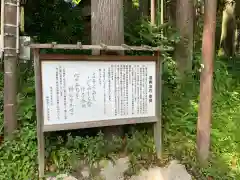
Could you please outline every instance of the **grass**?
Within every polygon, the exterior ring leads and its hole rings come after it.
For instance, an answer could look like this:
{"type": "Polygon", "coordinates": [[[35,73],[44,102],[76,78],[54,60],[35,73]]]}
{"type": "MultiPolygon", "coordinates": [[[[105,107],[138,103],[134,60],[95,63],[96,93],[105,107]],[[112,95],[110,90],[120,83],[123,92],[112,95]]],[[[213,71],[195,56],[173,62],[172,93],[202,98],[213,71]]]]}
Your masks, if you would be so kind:
{"type": "Polygon", "coordinates": [[[211,142],[211,155],[208,167],[200,167],[196,157],[196,129],[198,106],[198,93],[199,84],[196,80],[194,83],[189,83],[187,90],[178,90],[174,91],[171,99],[166,103],[168,103],[164,108],[164,112],[165,120],[164,124],[165,144],[166,151],[171,156],[182,160],[192,174],[195,175],[196,179],[206,179],[206,177],[217,179],[236,179],[240,178],[240,157],[239,152],[240,142],[239,140],[240,134],[238,130],[240,126],[239,116],[240,112],[240,78],[236,64],[227,67],[229,62],[224,62],[217,59],[215,63],[214,84],[213,107],[212,121],[211,142]]]}
{"type": "MultiPolygon", "coordinates": [[[[194,177],[201,180],[207,178],[216,180],[221,179],[221,180],[240,179],[240,134],[238,130],[240,127],[240,74],[238,61],[229,61],[217,59],[215,63],[214,84],[212,127],[211,138],[211,151],[210,162],[207,167],[201,167],[198,162],[196,156],[196,128],[198,108],[199,82],[199,72],[193,72],[195,79],[183,84],[179,83],[174,70],[174,64],[170,61],[165,63],[163,101],[163,119],[164,141],[164,160],[160,162],[156,161],[154,144],[151,126],[144,125],[132,126],[124,137],[116,137],[110,142],[104,139],[103,134],[98,132],[98,129],[89,130],[51,133],[47,135],[46,142],[47,169],[49,173],[70,172],[77,176],[83,164],[90,164],[91,168],[96,169],[95,163],[102,159],[109,159],[113,160],[121,154],[129,154],[131,165],[125,175],[130,175],[137,173],[138,169],[156,164],[160,165],[164,164],[170,160],[177,158],[183,163],[194,177]]],[[[19,121],[21,125],[21,130],[16,133],[16,139],[12,141],[7,140],[0,145],[0,180],[15,179],[23,180],[28,179],[37,179],[37,152],[36,125],[34,87],[32,75],[26,74],[22,74],[23,79],[27,79],[22,84],[22,88],[19,96],[19,121]]],[[[0,116],[1,126],[2,124],[2,116],[0,116]]]]}

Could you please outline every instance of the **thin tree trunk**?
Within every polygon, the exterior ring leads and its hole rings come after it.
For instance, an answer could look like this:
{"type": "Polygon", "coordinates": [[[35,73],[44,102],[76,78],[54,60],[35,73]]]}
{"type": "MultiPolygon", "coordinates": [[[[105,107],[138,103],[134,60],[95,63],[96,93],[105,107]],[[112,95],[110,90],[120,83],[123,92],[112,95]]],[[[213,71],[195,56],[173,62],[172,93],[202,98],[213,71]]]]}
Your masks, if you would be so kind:
{"type": "Polygon", "coordinates": [[[139,6],[140,16],[145,17],[149,16],[149,1],[147,0],[139,0],[139,6]]]}
{"type": "Polygon", "coordinates": [[[171,0],[171,1],[167,3],[167,7],[168,15],[167,14],[168,18],[168,22],[169,20],[174,27],[176,24],[176,4],[177,4],[176,0],[171,0]]]}
{"type": "Polygon", "coordinates": [[[176,9],[177,12],[176,17],[176,24],[177,28],[179,31],[181,38],[180,42],[178,43],[176,47],[175,56],[177,63],[178,69],[181,75],[182,75],[186,72],[187,72],[191,71],[192,67],[192,63],[193,43],[193,25],[194,27],[193,20],[193,11],[194,5],[193,0],[177,0],[176,9]]]}
{"type": "Polygon", "coordinates": [[[217,5],[216,0],[205,0],[204,25],[203,37],[202,48],[202,52],[203,68],[201,73],[200,84],[200,97],[198,117],[197,130],[197,148],[198,154],[200,161],[205,162],[209,156],[210,142],[211,117],[212,115],[212,93],[213,71],[213,66],[215,50],[215,42],[216,20],[216,7],[217,5]]]}
{"type": "Polygon", "coordinates": [[[16,30],[19,30],[14,26],[16,26],[17,10],[17,6],[9,5],[5,4],[4,8],[4,20],[5,18],[4,26],[4,49],[5,47],[4,54],[4,127],[5,135],[7,136],[11,136],[14,130],[16,130],[17,126],[17,119],[16,115],[17,109],[16,105],[17,101],[16,102],[17,88],[17,78],[16,74],[17,64],[16,41],[16,30]],[[8,33],[8,35],[5,34],[8,33]]]}
{"type": "Polygon", "coordinates": [[[151,22],[154,26],[156,22],[156,0],[151,0],[151,22]]]}

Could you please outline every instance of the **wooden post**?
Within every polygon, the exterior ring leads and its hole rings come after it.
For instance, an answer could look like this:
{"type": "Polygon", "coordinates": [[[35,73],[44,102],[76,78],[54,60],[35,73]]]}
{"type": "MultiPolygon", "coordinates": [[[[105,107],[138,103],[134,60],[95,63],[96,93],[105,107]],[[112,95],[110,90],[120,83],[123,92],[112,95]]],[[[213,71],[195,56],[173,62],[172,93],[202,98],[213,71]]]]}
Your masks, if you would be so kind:
{"type": "Polygon", "coordinates": [[[157,100],[156,107],[156,116],[158,121],[155,123],[154,124],[154,136],[156,148],[157,157],[159,160],[162,156],[162,119],[161,121],[162,113],[162,61],[160,58],[160,54],[158,50],[154,55],[158,57],[156,64],[156,102],[157,100]]]}
{"type": "Polygon", "coordinates": [[[37,130],[38,148],[38,158],[39,172],[39,176],[40,178],[44,177],[45,163],[45,144],[44,140],[43,123],[43,113],[42,108],[43,110],[42,99],[42,93],[41,88],[42,90],[41,81],[41,71],[39,57],[39,49],[34,49],[34,65],[35,79],[36,105],[37,126],[37,130]]]}
{"type": "Polygon", "coordinates": [[[3,24],[4,32],[6,33],[2,34],[4,37],[4,93],[4,126],[5,136],[11,136],[14,131],[17,127],[17,106],[16,108],[17,100],[17,74],[16,76],[17,70],[17,64],[16,41],[16,36],[18,29],[17,25],[16,27],[17,21],[17,1],[13,2],[15,3],[8,1],[5,0],[4,9],[4,18],[5,20],[3,24]]]}
{"type": "Polygon", "coordinates": [[[205,162],[209,156],[210,142],[211,117],[212,111],[211,112],[212,104],[212,92],[213,70],[213,65],[215,50],[215,39],[216,17],[216,0],[205,0],[204,24],[203,39],[202,46],[202,50],[203,68],[201,73],[200,84],[200,95],[199,110],[197,128],[197,148],[198,154],[200,161],[205,162]]]}
{"type": "MultiPolygon", "coordinates": [[[[91,33],[91,37],[92,45],[97,45],[101,44],[108,45],[119,45],[124,44],[124,25],[123,4],[123,0],[91,0],[91,27],[92,25],[91,33]]],[[[104,129],[104,133],[106,137],[111,139],[113,134],[118,134],[118,135],[122,134],[122,129],[121,127],[117,127],[111,126],[113,127],[107,127],[104,129]]],[[[108,50],[106,45],[106,49],[104,53],[104,54],[115,53],[115,54],[124,55],[124,51],[113,52],[113,53],[108,50]]],[[[102,54],[97,50],[92,50],[93,54],[96,55],[102,54]]]]}

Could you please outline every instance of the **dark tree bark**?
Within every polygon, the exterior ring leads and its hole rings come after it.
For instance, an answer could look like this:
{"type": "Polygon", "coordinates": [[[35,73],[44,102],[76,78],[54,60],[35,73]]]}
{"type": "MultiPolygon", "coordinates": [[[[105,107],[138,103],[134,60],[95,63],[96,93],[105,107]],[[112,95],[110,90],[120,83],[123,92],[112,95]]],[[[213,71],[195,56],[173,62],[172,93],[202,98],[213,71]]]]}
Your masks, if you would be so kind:
{"type": "Polygon", "coordinates": [[[176,5],[176,26],[179,32],[181,40],[180,41],[176,46],[175,56],[177,64],[178,70],[182,76],[185,72],[187,72],[191,71],[192,67],[192,63],[193,43],[193,26],[194,28],[193,19],[193,11],[194,5],[193,0],[177,0],[176,5]]]}
{"type": "Polygon", "coordinates": [[[140,16],[145,17],[149,16],[149,1],[147,0],[139,0],[139,6],[140,16]]]}

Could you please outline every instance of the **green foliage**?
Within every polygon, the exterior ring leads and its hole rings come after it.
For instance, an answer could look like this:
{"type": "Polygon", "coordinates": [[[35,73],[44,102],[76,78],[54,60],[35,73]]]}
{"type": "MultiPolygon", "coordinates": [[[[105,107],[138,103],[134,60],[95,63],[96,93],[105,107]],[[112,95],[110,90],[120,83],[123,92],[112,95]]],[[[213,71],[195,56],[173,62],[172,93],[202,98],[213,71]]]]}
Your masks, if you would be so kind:
{"type": "Polygon", "coordinates": [[[0,73],[0,136],[4,135],[3,134],[3,98],[4,100],[3,93],[3,73],[0,73]]]}
{"type": "MultiPolygon", "coordinates": [[[[62,133],[51,133],[46,135],[46,152],[47,170],[51,173],[67,172],[72,173],[81,170],[82,165],[88,164],[92,167],[102,159],[109,159],[113,160],[120,154],[128,154],[130,158],[130,166],[128,171],[126,171],[126,175],[131,175],[137,172],[141,168],[146,168],[154,164],[164,163],[169,160],[175,158],[180,160],[185,164],[192,175],[197,179],[205,179],[210,176],[217,180],[240,179],[240,136],[238,131],[240,127],[239,117],[240,113],[240,71],[235,67],[239,67],[239,63],[231,64],[222,59],[217,59],[215,63],[214,80],[213,115],[211,142],[211,157],[209,166],[204,168],[199,165],[196,156],[196,127],[198,112],[199,90],[199,70],[201,58],[200,53],[195,52],[194,61],[194,70],[185,83],[180,80],[176,69],[176,65],[171,56],[171,52],[164,52],[163,77],[164,82],[163,91],[163,108],[164,154],[164,158],[162,162],[156,161],[154,143],[152,133],[152,128],[136,126],[123,138],[119,137],[115,137],[112,141],[106,140],[101,132],[96,135],[92,135],[88,129],[87,132],[88,136],[83,135],[82,131],[62,133]]],[[[33,179],[37,179],[37,150],[36,123],[34,81],[32,69],[20,68],[20,72],[18,101],[19,105],[18,109],[18,113],[20,128],[16,133],[16,138],[13,140],[5,140],[0,146],[0,180],[16,179],[20,180],[33,179]]],[[[29,1],[26,8],[26,31],[31,35],[37,35],[35,40],[41,42],[49,42],[56,41],[60,43],[75,43],[78,41],[84,41],[82,36],[83,30],[83,21],[81,17],[81,8],[77,7],[73,9],[68,4],[63,1],[52,1],[48,3],[44,0],[42,1],[29,1]]],[[[126,28],[126,39],[128,44],[140,45],[143,44],[168,48],[174,48],[175,43],[179,42],[179,37],[176,31],[167,23],[160,26],[152,26],[142,20],[135,23],[129,24],[126,28]],[[165,31],[164,36],[161,36],[161,31],[165,31]]],[[[3,74],[0,74],[0,137],[3,133],[3,74]]],[[[197,49],[201,43],[201,34],[196,34],[197,49]]],[[[198,28],[202,29],[202,24],[199,20],[198,28]]]]}
{"type": "Polygon", "coordinates": [[[240,85],[239,80],[239,76],[232,76],[233,71],[227,68],[226,63],[217,59],[215,63],[214,82],[213,111],[213,117],[211,139],[211,155],[209,167],[202,168],[196,158],[196,128],[198,108],[198,93],[199,85],[198,81],[191,82],[191,85],[182,89],[177,89],[173,90],[171,98],[165,103],[163,112],[164,114],[164,135],[165,148],[169,155],[182,160],[182,161],[188,168],[191,173],[198,179],[204,179],[209,176],[219,180],[237,179],[240,177],[240,168],[238,162],[240,162],[239,149],[239,132],[236,130],[240,128],[240,124],[236,117],[238,117],[240,112],[239,99],[239,89],[240,85]],[[188,88],[190,87],[195,89],[188,88]]]}
{"type": "Polygon", "coordinates": [[[34,123],[33,125],[29,125],[25,126],[22,127],[21,131],[17,132],[16,133],[16,139],[12,140],[5,140],[5,141],[0,147],[0,179],[6,180],[9,179],[29,179],[35,177],[36,180],[37,170],[36,162],[37,158],[37,151],[36,140],[37,142],[35,128],[34,123]]]}
{"type": "MultiPolygon", "coordinates": [[[[138,132],[130,134],[124,140],[120,137],[114,137],[112,141],[106,140],[100,131],[96,136],[81,136],[78,132],[73,134],[69,133],[51,133],[46,135],[46,158],[48,174],[63,172],[70,173],[81,170],[83,165],[90,165],[91,168],[94,168],[96,163],[103,159],[109,159],[114,161],[115,157],[121,152],[130,152],[140,158],[141,154],[146,160],[148,153],[152,154],[154,151],[152,136],[148,136],[148,132],[138,132]]],[[[19,121],[21,126],[21,129],[15,132],[16,135],[14,140],[5,140],[0,146],[0,180],[17,179],[21,180],[30,179],[37,179],[37,148],[35,103],[34,82],[32,71],[23,71],[21,74],[20,83],[22,87],[18,96],[19,107],[18,112],[19,121]]],[[[2,127],[2,119],[1,117],[0,121],[2,127]]]]}
{"type": "Polygon", "coordinates": [[[36,41],[43,43],[49,42],[68,43],[68,44],[77,43],[78,40],[84,43],[83,35],[82,37],[84,26],[83,21],[81,13],[82,11],[81,7],[71,8],[71,4],[66,3],[62,0],[53,1],[43,0],[39,1],[29,0],[25,7],[25,28],[28,35],[33,36],[37,36],[36,41]]]}

